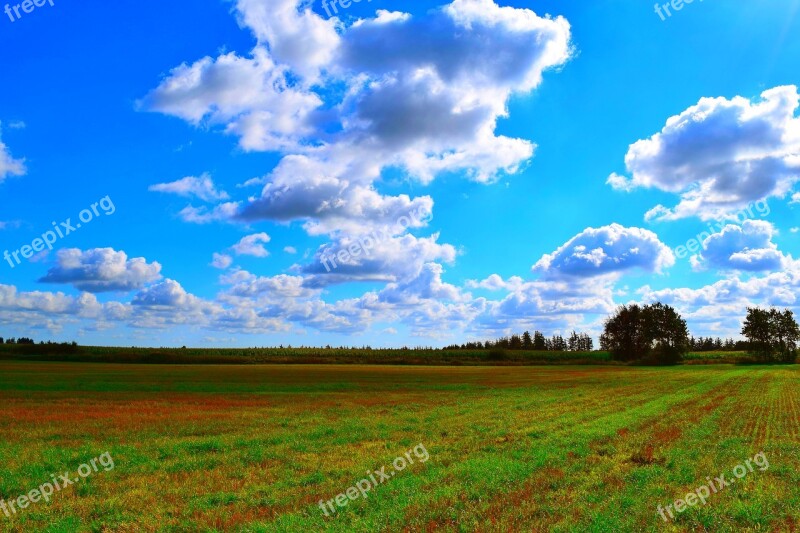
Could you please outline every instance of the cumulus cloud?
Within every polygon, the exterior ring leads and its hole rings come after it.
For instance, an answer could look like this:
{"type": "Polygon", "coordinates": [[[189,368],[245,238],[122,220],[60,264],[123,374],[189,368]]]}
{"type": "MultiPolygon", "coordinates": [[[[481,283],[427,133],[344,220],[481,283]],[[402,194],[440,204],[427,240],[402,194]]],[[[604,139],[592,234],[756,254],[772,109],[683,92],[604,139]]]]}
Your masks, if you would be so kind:
{"type": "Polygon", "coordinates": [[[468,280],[466,284],[468,288],[479,289],[483,289],[493,291],[507,290],[508,291],[514,291],[520,288],[524,285],[524,281],[521,277],[513,276],[507,280],[496,274],[493,274],[481,281],[472,280],[468,280]]]}
{"type": "MultiPolygon", "coordinates": [[[[495,134],[497,121],[507,115],[507,103],[512,94],[529,92],[541,83],[543,72],[563,65],[571,57],[570,26],[564,18],[542,17],[527,9],[500,7],[491,0],[460,0],[418,16],[380,11],[374,16],[347,25],[335,19],[325,20],[299,0],[238,0],[235,9],[241,25],[254,33],[258,42],[248,58],[231,53],[178,66],[141,103],[147,109],[177,116],[194,124],[222,124],[226,132],[238,136],[242,147],[249,150],[280,150],[286,156],[265,180],[261,196],[249,200],[235,216],[240,220],[303,220],[308,231],[315,234],[354,230],[365,225],[387,225],[400,211],[433,205],[429,199],[379,195],[373,183],[389,168],[400,168],[416,179],[431,181],[438,173],[460,171],[477,181],[492,181],[502,172],[515,172],[534,154],[533,142],[495,134]]],[[[183,211],[184,219],[200,223],[224,214],[193,209],[183,211]]]]}
{"type": "Polygon", "coordinates": [[[49,270],[39,281],[44,283],[69,284],[80,290],[92,293],[135,290],[161,278],[161,266],[158,262],[149,263],[143,258],[128,259],[127,253],[109,248],[100,248],[83,251],[78,249],[60,250],[57,255],[57,265],[49,270]]]}
{"type": "Polygon", "coordinates": [[[800,119],[796,115],[800,99],[796,86],[783,86],[764,91],[759,101],[751,101],[745,98],[705,98],[679,115],[669,118],[663,129],[648,139],[638,141],[631,145],[625,159],[630,179],[614,174],[607,181],[614,189],[652,188],[680,195],[680,201],[676,207],[655,206],[647,215],[648,220],[672,220],[695,216],[705,219],[721,218],[752,202],[768,198],[785,196],[800,178],[800,119]]]}
{"type": "Polygon", "coordinates": [[[269,253],[263,245],[271,241],[270,235],[263,233],[253,234],[242,238],[239,242],[232,246],[232,250],[238,255],[245,255],[263,258],[269,256],[269,253]]]}
{"type": "Polygon", "coordinates": [[[100,304],[94,295],[83,293],[78,296],[69,296],[62,293],[44,292],[37,291],[27,292],[20,292],[16,287],[0,284],[0,324],[11,324],[17,327],[44,328],[54,331],[60,331],[67,323],[77,323],[80,319],[91,320],[102,319],[105,313],[110,311],[111,307],[100,304]]]}
{"type": "Polygon", "coordinates": [[[178,213],[178,217],[186,222],[196,224],[208,224],[214,222],[230,222],[237,214],[241,205],[237,202],[227,202],[213,207],[209,209],[205,206],[200,207],[188,206],[183,209],[178,213]]]}
{"type": "Polygon", "coordinates": [[[221,284],[229,286],[219,297],[219,301],[228,306],[230,310],[250,316],[256,316],[263,320],[278,320],[320,330],[344,333],[353,333],[365,330],[372,322],[373,314],[355,301],[351,300],[340,301],[335,304],[328,304],[321,299],[321,290],[307,287],[302,276],[279,275],[271,277],[256,276],[241,269],[221,277],[221,284]]]}
{"type": "Polygon", "coordinates": [[[703,251],[691,259],[692,265],[697,269],[714,268],[724,270],[736,270],[752,272],[759,272],[780,270],[783,264],[790,259],[782,254],[772,239],[776,233],[775,228],[767,221],[745,220],[741,226],[728,225],[721,231],[706,238],[703,242],[703,251]]]}
{"type": "Polygon", "coordinates": [[[422,227],[432,209],[434,201],[428,196],[411,199],[408,195],[386,196],[379,194],[371,184],[354,183],[350,181],[364,171],[358,168],[363,162],[351,157],[346,161],[326,161],[301,155],[285,157],[270,175],[270,180],[261,193],[261,197],[253,200],[241,210],[237,217],[248,222],[269,219],[283,222],[302,221],[307,232],[314,235],[343,231],[353,234],[368,232],[377,228],[389,228],[394,232],[402,231],[399,220],[403,217],[411,218],[406,227],[422,227]],[[347,173],[351,180],[343,180],[340,176],[347,173]]]}
{"type": "Polygon", "coordinates": [[[791,198],[790,204],[800,204],[800,192],[796,193],[794,193],[791,198]]]}
{"type": "Polygon", "coordinates": [[[654,290],[647,285],[640,290],[643,301],[649,302],[660,301],[674,306],[684,315],[694,334],[706,334],[738,336],[747,307],[760,306],[790,308],[797,314],[800,310],[800,261],[791,261],[784,265],[784,271],[771,273],[760,277],[751,277],[743,280],[737,275],[697,289],[689,288],[675,288],[654,290]]]}
{"type": "Polygon", "coordinates": [[[532,10],[500,7],[491,0],[457,0],[444,8],[420,17],[381,12],[375,18],[361,20],[344,32],[336,63],[344,73],[368,79],[346,99],[344,107],[353,111],[345,119],[347,137],[389,152],[390,157],[420,179],[428,181],[441,171],[464,171],[478,181],[491,181],[499,171],[514,172],[533,155],[534,145],[530,141],[497,136],[494,132],[497,120],[507,115],[506,103],[511,94],[528,92],[540,84],[543,71],[564,64],[570,57],[570,28],[566,19],[539,17],[532,10]],[[495,50],[505,51],[499,57],[495,50]]]}
{"type": "Polygon", "coordinates": [[[468,299],[467,295],[463,295],[458,288],[450,284],[443,282],[441,278],[444,270],[441,264],[434,263],[425,263],[415,278],[398,283],[392,283],[380,292],[379,297],[381,302],[397,303],[401,302],[405,305],[412,305],[420,303],[425,300],[450,301],[458,301],[468,299]]]}
{"type": "Polygon", "coordinates": [[[242,26],[250,29],[261,45],[268,45],[274,59],[281,64],[286,65],[306,79],[315,80],[322,69],[330,63],[340,40],[336,27],[337,23],[335,19],[326,20],[315,14],[307,4],[291,0],[237,0],[236,5],[237,13],[242,26]]]}
{"type": "Polygon", "coordinates": [[[653,232],[639,228],[627,228],[617,224],[599,228],[588,228],[573,238],[553,253],[545,255],[534,265],[533,269],[542,273],[549,278],[561,278],[565,277],[584,278],[609,275],[617,276],[623,272],[634,269],[659,273],[665,268],[674,265],[676,259],[670,248],[663,244],[653,232]]]}
{"type": "Polygon", "coordinates": [[[206,123],[223,126],[225,131],[239,137],[241,147],[246,150],[282,150],[297,147],[305,135],[312,132],[308,115],[323,103],[319,96],[293,86],[287,77],[287,68],[276,65],[265,48],[256,47],[251,57],[241,57],[232,52],[215,58],[205,57],[190,65],[184,64],[174,68],[164,80],[139,103],[142,108],[178,117],[194,125],[206,123]]]}
{"type": "Polygon", "coordinates": [[[2,137],[0,137],[0,184],[9,176],[23,176],[26,172],[26,168],[23,159],[15,159],[12,155],[9,148],[2,141],[2,137]]]}
{"type": "Polygon", "coordinates": [[[187,308],[196,306],[199,302],[198,298],[186,292],[184,288],[175,280],[167,279],[157,284],[142,290],[136,294],[132,302],[133,306],[154,307],[166,307],[187,308]]]}
{"type": "Polygon", "coordinates": [[[229,199],[229,195],[223,191],[217,189],[209,174],[205,173],[199,177],[195,177],[189,176],[173,182],[167,183],[156,184],[149,187],[149,191],[175,194],[183,197],[196,198],[206,202],[214,202],[229,199]]]}
{"type": "Polygon", "coordinates": [[[217,269],[224,270],[231,266],[233,262],[233,258],[226,254],[214,253],[212,259],[211,267],[212,266],[217,269]]]}
{"type": "Polygon", "coordinates": [[[426,238],[419,238],[409,234],[394,236],[387,234],[373,233],[375,234],[356,237],[345,235],[322,247],[316,252],[313,262],[303,268],[303,273],[307,275],[307,283],[311,286],[321,286],[358,281],[378,281],[393,282],[415,278],[420,275],[425,264],[436,261],[454,263],[456,256],[456,250],[452,245],[438,243],[438,233],[426,238]]]}
{"type": "Polygon", "coordinates": [[[225,292],[225,296],[261,300],[263,302],[278,303],[292,299],[310,298],[320,293],[316,290],[310,289],[304,286],[304,280],[302,276],[279,275],[272,277],[260,277],[243,270],[237,270],[221,277],[219,282],[229,287],[225,292]]]}

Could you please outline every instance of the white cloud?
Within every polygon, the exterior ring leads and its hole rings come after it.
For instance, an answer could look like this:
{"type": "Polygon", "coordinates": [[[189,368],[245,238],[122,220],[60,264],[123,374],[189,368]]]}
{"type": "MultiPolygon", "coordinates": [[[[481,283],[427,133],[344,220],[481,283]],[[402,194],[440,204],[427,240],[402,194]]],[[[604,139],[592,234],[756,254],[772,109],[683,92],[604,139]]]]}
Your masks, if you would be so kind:
{"type": "Polygon", "coordinates": [[[800,204],[800,192],[796,193],[794,193],[791,198],[790,204],[800,204]]]}
{"type": "Polygon", "coordinates": [[[67,323],[77,323],[80,319],[95,320],[102,318],[104,309],[109,312],[110,308],[99,303],[94,295],[83,293],[78,296],[69,296],[60,292],[56,293],[35,291],[31,292],[19,292],[16,287],[0,284],[0,323],[14,325],[20,328],[44,328],[54,331],[60,331],[67,323]]]}
{"type": "Polygon", "coordinates": [[[200,224],[208,224],[214,222],[230,222],[237,214],[241,205],[237,202],[227,202],[216,206],[211,209],[209,209],[204,206],[198,208],[193,206],[187,206],[178,213],[178,217],[184,221],[189,223],[200,224]]]}
{"type": "Polygon", "coordinates": [[[158,262],[149,263],[143,258],[128,259],[127,254],[122,251],[118,252],[111,248],[100,248],[83,251],[78,249],[68,249],[60,250],[57,255],[57,266],[51,268],[45,276],[38,281],[45,283],[70,284],[79,290],[95,293],[118,291],[129,291],[138,289],[161,278],[161,266],[158,262]]]}
{"type": "Polygon", "coordinates": [[[760,306],[771,306],[793,309],[797,315],[800,310],[798,298],[800,294],[800,262],[792,261],[785,266],[785,270],[743,280],[736,276],[697,289],[685,288],[675,288],[660,290],[653,290],[647,285],[640,290],[643,301],[659,301],[675,306],[689,322],[690,328],[695,335],[706,334],[738,336],[747,307],[760,306]]]}
{"type": "Polygon", "coordinates": [[[629,180],[614,173],[607,182],[616,189],[652,188],[680,195],[680,203],[672,209],[658,205],[648,213],[648,219],[671,220],[695,216],[705,219],[720,218],[752,202],[768,198],[785,196],[800,178],[800,118],[795,116],[800,100],[795,85],[772,88],[762,93],[760,101],[752,102],[745,98],[705,98],[679,115],[669,118],[661,132],[631,145],[625,159],[626,167],[632,176],[629,180]]]}
{"type": "Polygon", "coordinates": [[[514,291],[520,289],[525,283],[523,279],[517,276],[513,276],[507,280],[496,274],[493,274],[481,281],[468,280],[466,284],[468,288],[477,289],[484,289],[492,291],[498,291],[502,290],[509,291],[514,291]]]}
{"type": "Polygon", "coordinates": [[[745,220],[741,226],[728,225],[720,232],[707,237],[703,242],[703,251],[698,255],[692,257],[692,265],[697,269],[715,268],[715,269],[757,272],[780,270],[785,262],[791,260],[779,251],[777,245],[771,241],[777,232],[769,222],[763,221],[745,220]]]}
{"type": "Polygon", "coordinates": [[[213,256],[211,266],[218,269],[223,270],[227,269],[231,266],[233,262],[233,258],[226,254],[214,253],[213,256]]]}
{"type": "Polygon", "coordinates": [[[149,191],[176,194],[183,197],[194,197],[206,202],[214,202],[229,199],[229,195],[223,191],[217,190],[209,174],[205,173],[199,177],[186,177],[176,181],[168,183],[155,184],[149,187],[149,191]]]}
{"type": "Polygon", "coordinates": [[[23,176],[26,172],[26,168],[23,159],[14,159],[8,147],[2,142],[2,138],[0,136],[0,184],[9,176],[23,176]]]}
{"type": "Polygon", "coordinates": [[[215,59],[206,57],[190,65],[184,64],[173,69],[167,78],[140,102],[140,107],[181,118],[195,125],[200,125],[204,122],[224,126],[226,132],[239,136],[241,147],[246,150],[281,150],[297,147],[305,135],[312,131],[308,121],[310,113],[322,104],[318,95],[293,87],[288,80],[286,69],[275,64],[265,48],[255,47],[252,58],[244,58],[230,52],[215,59]]]}
{"type": "Polygon", "coordinates": [[[650,231],[638,228],[628,228],[616,224],[599,228],[588,228],[573,238],[553,253],[545,255],[534,265],[533,270],[542,272],[547,278],[556,278],[567,277],[584,278],[609,275],[617,276],[623,272],[633,269],[660,273],[664,268],[674,265],[675,257],[671,250],[658,239],[657,235],[650,231]]]}
{"type": "Polygon", "coordinates": [[[263,245],[271,241],[270,235],[263,233],[253,234],[242,238],[239,242],[232,246],[232,250],[238,255],[245,255],[263,258],[269,256],[269,253],[263,245]]]}
{"type": "Polygon", "coordinates": [[[287,66],[307,79],[316,80],[320,70],[326,67],[331,61],[340,39],[336,29],[337,20],[326,20],[315,14],[307,3],[299,3],[295,0],[237,0],[236,7],[241,25],[250,29],[261,45],[268,46],[276,61],[287,66]]]}
{"type": "Polygon", "coordinates": [[[358,168],[363,162],[354,153],[347,161],[337,162],[299,155],[285,157],[271,174],[269,183],[265,186],[259,198],[253,200],[243,208],[238,217],[248,222],[269,219],[285,222],[298,220],[305,222],[305,228],[308,233],[316,235],[340,231],[358,234],[371,231],[380,227],[388,227],[393,232],[400,231],[398,221],[405,216],[415,215],[411,227],[422,227],[432,209],[434,201],[428,196],[412,199],[406,195],[392,196],[381,196],[371,184],[354,183],[362,169],[358,168]],[[349,180],[342,179],[342,175],[349,175],[349,180]]]}
{"type": "Polygon", "coordinates": [[[297,250],[295,247],[291,246],[287,246],[285,247],[284,248],[284,252],[288,254],[293,255],[297,254],[297,250]]]}
{"type": "Polygon", "coordinates": [[[406,281],[418,277],[426,264],[434,261],[455,262],[456,250],[452,245],[438,243],[438,233],[426,238],[419,238],[409,234],[398,236],[391,236],[387,234],[374,234],[357,237],[343,236],[322,247],[316,252],[313,262],[303,268],[303,272],[308,276],[307,284],[315,286],[321,286],[358,281],[382,281],[389,282],[406,281]]]}
{"type": "MultiPolygon", "coordinates": [[[[227,132],[238,136],[242,147],[249,150],[281,150],[285,157],[266,179],[249,182],[266,184],[260,197],[250,199],[239,215],[239,220],[302,220],[311,234],[345,231],[352,234],[366,226],[386,226],[404,210],[433,205],[430,198],[386,197],[373,186],[387,168],[400,168],[421,181],[431,181],[438,173],[461,171],[476,181],[490,182],[503,172],[515,172],[533,155],[534,143],[495,134],[497,121],[507,115],[507,103],[514,93],[528,93],[541,83],[543,71],[563,65],[571,55],[569,23],[563,18],[540,17],[528,9],[502,8],[490,0],[460,0],[417,17],[379,11],[377,16],[347,25],[320,17],[299,0],[239,0],[236,5],[240,23],[251,30],[259,41],[248,59],[232,53],[179,66],[141,102],[148,109],[178,116],[194,124],[223,124],[227,132]]],[[[191,208],[181,214],[187,220],[204,223],[221,215],[191,208]]]]}

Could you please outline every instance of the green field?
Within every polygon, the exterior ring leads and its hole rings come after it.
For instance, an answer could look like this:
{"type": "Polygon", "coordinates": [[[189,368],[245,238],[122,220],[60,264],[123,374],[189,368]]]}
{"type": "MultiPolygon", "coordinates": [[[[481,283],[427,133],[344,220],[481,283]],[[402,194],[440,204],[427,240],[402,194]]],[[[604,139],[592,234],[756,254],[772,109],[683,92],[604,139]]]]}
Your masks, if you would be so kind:
{"type": "Polygon", "coordinates": [[[8,518],[0,512],[1,531],[793,531],[800,516],[799,370],[795,367],[746,367],[707,365],[659,368],[612,366],[489,367],[274,365],[223,366],[131,365],[0,361],[0,499],[11,500],[109,451],[116,468],[98,472],[8,518]],[[656,511],[723,473],[764,451],[770,468],[755,471],[665,524],[656,511]],[[427,462],[418,461],[326,518],[317,502],[337,497],[371,472],[387,465],[421,443],[429,454],[427,462]]]}

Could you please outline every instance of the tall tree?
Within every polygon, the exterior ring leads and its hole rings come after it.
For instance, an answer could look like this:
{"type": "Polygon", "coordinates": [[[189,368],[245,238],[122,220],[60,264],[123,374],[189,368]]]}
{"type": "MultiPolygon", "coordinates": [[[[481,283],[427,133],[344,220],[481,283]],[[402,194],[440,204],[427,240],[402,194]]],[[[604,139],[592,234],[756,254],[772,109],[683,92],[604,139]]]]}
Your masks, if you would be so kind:
{"type": "Polygon", "coordinates": [[[781,362],[790,363],[796,362],[797,354],[797,345],[800,340],[800,327],[795,319],[792,311],[787,309],[782,313],[774,309],[774,316],[775,328],[779,343],[779,350],[778,355],[781,362]]]}
{"type": "Polygon", "coordinates": [[[531,336],[529,332],[525,331],[522,336],[522,345],[523,349],[528,350],[532,349],[533,347],[533,341],[531,336]]]}
{"type": "Polygon", "coordinates": [[[773,350],[770,312],[759,308],[747,308],[747,318],[746,316],[741,333],[750,341],[751,353],[762,362],[770,362],[773,358],[773,350]]]}
{"type": "Polygon", "coordinates": [[[636,304],[628,306],[621,306],[613,316],[607,320],[601,340],[602,348],[611,352],[614,359],[622,361],[640,361],[661,364],[677,364],[689,349],[689,336],[687,324],[672,307],[659,303],[642,307],[636,304]]]}
{"type": "Polygon", "coordinates": [[[536,330],[534,334],[533,347],[534,350],[543,351],[547,350],[547,343],[545,338],[543,334],[536,330]]]}

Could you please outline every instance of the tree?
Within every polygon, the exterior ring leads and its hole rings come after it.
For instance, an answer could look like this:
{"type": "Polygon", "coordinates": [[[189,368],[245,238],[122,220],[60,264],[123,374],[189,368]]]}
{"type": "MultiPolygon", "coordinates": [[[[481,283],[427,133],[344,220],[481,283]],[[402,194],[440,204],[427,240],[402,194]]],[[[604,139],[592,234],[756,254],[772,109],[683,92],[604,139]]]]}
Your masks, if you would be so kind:
{"type": "Polygon", "coordinates": [[[628,306],[624,305],[619,308],[614,316],[606,321],[603,334],[601,338],[601,345],[602,349],[610,352],[615,360],[624,361],[630,361],[641,359],[647,351],[643,337],[642,308],[636,304],[628,306]]]}
{"type": "Polygon", "coordinates": [[[670,306],[658,303],[643,307],[643,316],[646,346],[649,352],[645,357],[650,362],[660,364],[677,364],[682,360],[683,356],[688,350],[689,334],[686,321],[670,306]]]}
{"type": "Polygon", "coordinates": [[[546,340],[543,334],[536,330],[534,334],[533,347],[534,350],[543,351],[547,350],[547,345],[546,340]]]}
{"type": "Polygon", "coordinates": [[[775,309],[767,310],[756,308],[747,308],[748,313],[743,325],[742,334],[748,339],[750,347],[750,353],[760,361],[765,363],[774,362],[794,363],[797,356],[797,344],[800,339],[800,329],[791,310],[786,309],[783,313],[775,309]]]}
{"type": "Polygon", "coordinates": [[[789,363],[795,363],[797,356],[797,344],[800,339],[800,328],[797,322],[794,318],[792,311],[785,309],[783,313],[773,309],[769,315],[773,323],[773,329],[777,342],[777,357],[780,362],[789,363]]]}
{"type": "Polygon", "coordinates": [[[579,351],[580,338],[577,333],[578,332],[573,331],[570,336],[568,342],[568,347],[569,351],[579,351]]]}
{"type": "Polygon", "coordinates": [[[526,350],[529,350],[533,348],[533,341],[531,336],[529,332],[525,331],[522,336],[522,348],[526,350]]]}
{"type": "Polygon", "coordinates": [[[672,307],[659,303],[642,307],[636,304],[620,307],[614,316],[607,320],[601,338],[601,347],[605,350],[610,351],[615,360],[624,361],[638,361],[653,364],[677,364],[688,350],[690,341],[687,324],[672,307]]]}
{"type": "Polygon", "coordinates": [[[749,340],[751,347],[751,354],[762,362],[770,362],[772,359],[772,340],[770,320],[770,312],[759,308],[748,308],[746,318],[741,333],[749,340]]]}
{"type": "Polygon", "coordinates": [[[552,351],[566,351],[568,347],[566,342],[562,336],[558,335],[554,335],[551,340],[549,350],[552,351]]]}

